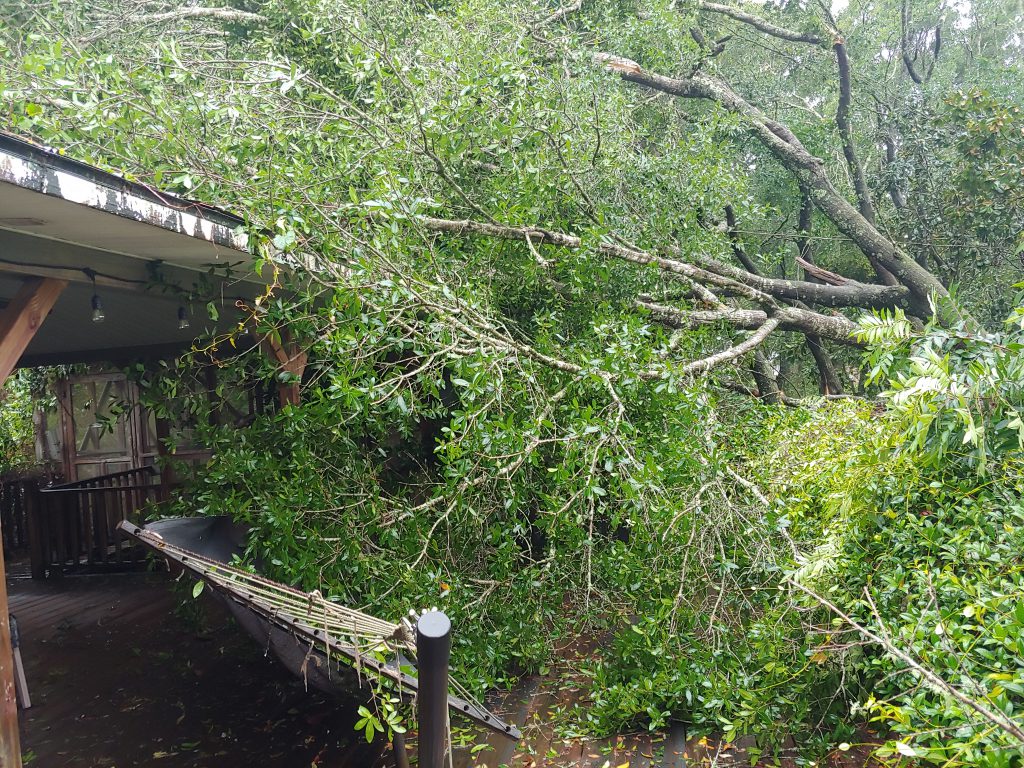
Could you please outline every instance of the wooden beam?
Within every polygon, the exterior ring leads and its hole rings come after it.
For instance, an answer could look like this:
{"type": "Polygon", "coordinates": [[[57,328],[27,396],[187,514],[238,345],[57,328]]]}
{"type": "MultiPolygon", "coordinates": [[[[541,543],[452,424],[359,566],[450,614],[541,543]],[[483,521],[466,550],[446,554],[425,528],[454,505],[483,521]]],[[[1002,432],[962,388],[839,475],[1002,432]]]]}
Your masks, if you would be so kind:
{"type": "MultiPolygon", "coordinates": [[[[0,229],[0,274],[13,277],[38,277],[66,280],[70,283],[152,296],[170,296],[163,291],[169,286],[175,286],[185,292],[194,292],[197,286],[204,281],[209,265],[203,262],[185,266],[156,259],[137,258],[82,245],[42,239],[37,235],[0,229]],[[6,259],[9,254],[36,253],[41,247],[45,247],[45,260],[39,263],[6,259]],[[85,266],[94,271],[92,276],[84,270],[85,266]]],[[[266,282],[253,272],[246,258],[237,260],[218,261],[217,275],[211,275],[219,285],[213,293],[226,300],[249,299],[266,291],[266,282]]]]}
{"type": "Polygon", "coordinates": [[[298,405],[300,401],[300,382],[308,360],[308,355],[291,337],[289,329],[282,329],[279,340],[272,334],[266,336],[263,340],[264,353],[273,361],[277,363],[281,371],[291,374],[295,381],[291,383],[278,383],[278,390],[279,400],[282,407],[289,404],[298,405]]]}
{"type": "Polygon", "coordinates": [[[120,279],[99,274],[93,280],[84,272],[80,269],[58,267],[43,265],[25,265],[0,262],[0,274],[27,277],[38,277],[128,291],[145,294],[151,294],[146,285],[130,279],[120,279]]]}
{"type": "MultiPolygon", "coordinates": [[[[8,377],[66,285],[66,281],[47,278],[27,280],[12,301],[0,314],[0,385],[8,377]]],[[[0,547],[0,768],[22,768],[18,720],[14,663],[9,622],[9,610],[2,547],[0,547]]]]}
{"type": "Polygon", "coordinates": [[[67,285],[67,281],[50,278],[35,278],[26,281],[7,307],[0,314],[0,384],[5,381],[16,366],[18,361],[39,328],[45,320],[60,294],[67,285]]]}

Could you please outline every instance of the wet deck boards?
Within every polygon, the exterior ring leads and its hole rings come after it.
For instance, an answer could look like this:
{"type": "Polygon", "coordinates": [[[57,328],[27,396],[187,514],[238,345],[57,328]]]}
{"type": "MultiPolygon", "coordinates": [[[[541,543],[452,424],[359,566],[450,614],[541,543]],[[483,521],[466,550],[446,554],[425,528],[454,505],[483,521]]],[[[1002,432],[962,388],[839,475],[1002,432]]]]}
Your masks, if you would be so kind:
{"type": "MultiPolygon", "coordinates": [[[[8,580],[11,608],[19,620],[33,709],[21,714],[23,745],[31,766],[73,768],[152,766],[159,768],[203,768],[247,764],[279,768],[362,768],[394,765],[394,754],[368,746],[353,729],[353,708],[306,691],[242,631],[232,625],[218,605],[204,599],[207,615],[199,626],[183,617],[165,575],[82,576],[41,583],[24,579],[15,567],[8,580]]],[[[743,747],[696,739],[688,742],[682,725],[660,733],[630,733],[598,740],[564,736],[565,711],[575,705],[585,706],[585,690],[564,672],[525,679],[511,691],[496,693],[485,703],[521,728],[525,736],[519,743],[454,720],[454,768],[669,768],[749,765],[749,755],[743,747]]],[[[793,765],[791,757],[783,755],[782,766],[793,765]]]]}
{"type": "Polygon", "coordinates": [[[326,697],[310,694],[276,662],[266,658],[246,634],[234,627],[218,604],[205,600],[193,606],[199,613],[190,620],[179,608],[184,589],[174,594],[165,575],[76,576],[42,583],[20,579],[8,578],[11,609],[18,619],[33,708],[20,713],[23,752],[29,768],[128,768],[146,766],[161,768],[220,768],[226,765],[279,766],[283,768],[367,768],[379,757],[380,745],[368,746],[353,729],[354,714],[326,697]]]}
{"type": "MultiPolygon", "coordinates": [[[[25,751],[38,757],[35,765],[93,766],[108,758],[114,765],[213,766],[224,760],[245,761],[255,743],[267,742],[269,729],[282,743],[290,740],[285,730],[306,747],[289,756],[274,742],[263,755],[259,765],[336,768],[395,765],[389,749],[379,756],[359,742],[348,723],[331,735],[323,723],[337,703],[296,690],[299,684],[271,660],[257,666],[268,682],[255,685],[283,690],[288,709],[251,693],[237,676],[253,675],[252,658],[241,664],[203,665],[188,658],[189,649],[207,650],[210,639],[200,640],[175,611],[178,600],[164,578],[135,574],[35,582],[14,568],[9,575],[11,609],[19,621],[35,708],[22,714],[25,751]],[[234,715],[192,722],[184,713],[198,708],[207,715],[225,707],[235,707],[234,715]],[[246,695],[252,699],[252,712],[238,710],[246,695]],[[92,666],[90,674],[76,675],[74,667],[92,666]],[[257,734],[245,734],[246,723],[257,728],[257,734]],[[236,688],[227,698],[222,686],[236,688]],[[110,706],[95,706],[101,698],[110,706]]],[[[457,747],[452,764],[457,768],[605,768],[683,768],[686,738],[681,725],[665,733],[635,733],[599,740],[563,737],[555,726],[566,718],[559,713],[581,701],[582,690],[553,676],[525,678],[514,690],[496,694],[487,703],[522,729],[525,737],[518,743],[485,730],[454,722],[457,747]]],[[[249,637],[215,615],[217,642],[228,637],[230,652],[255,648],[249,637]]]]}
{"type": "MultiPolygon", "coordinates": [[[[175,612],[177,601],[164,579],[135,574],[104,577],[73,577],[41,583],[22,578],[18,570],[10,574],[11,608],[19,620],[35,707],[22,715],[25,749],[38,756],[37,765],[93,765],[105,756],[117,765],[204,766],[202,753],[186,749],[201,741],[193,723],[172,724],[200,700],[206,712],[226,705],[223,693],[212,688],[240,684],[233,673],[252,674],[252,668],[207,669],[197,677],[179,649],[171,648],[176,638],[194,649],[193,633],[175,612]],[[167,681],[176,664],[183,666],[194,705],[184,700],[179,681],[167,681]],[[99,675],[78,676],[69,668],[88,663],[105,668],[99,675]],[[110,703],[109,711],[96,712],[93,702],[102,697],[110,703]],[[152,674],[148,677],[129,667],[146,666],[147,655],[152,674]],[[125,668],[119,669],[113,660],[125,658],[125,668]]],[[[554,768],[682,768],[685,736],[681,727],[664,734],[629,734],[602,740],[562,738],[556,728],[557,710],[579,702],[583,692],[553,676],[528,678],[511,691],[497,694],[487,703],[521,727],[525,737],[519,742],[454,722],[456,739],[469,742],[455,750],[454,768],[537,768],[545,765],[554,768]]],[[[267,661],[259,672],[295,698],[291,709],[302,713],[275,725],[282,708],[253,697],[253,712],[235,712],[264,731],[293,728],[297,742],[309,741],[308,749],[293,758],[271,751],[259,765],[308,768],[317,738],[327,740],[326,729],[308,721],[325,718],[333,703],[315,696],[313,705],[275,663],[267,661]]],[[[370,765],[375,759],[350,731],[335,736],[320,765],[329,768],[370,765]]],[[[219,760],[244,760],[249,751],[244,742],[265,741],[266,733],[247,737],[234,716],[220,744],[210,747],[212,767],[219,760]]],[[[255,644],[242,632],[229,627],[228,633],[244,650],[255,644]]],[[[394,756],[387,751],[375,761],[378,766],[394,766],[394,756]]],[[[239,707],[237,691],[230,706],[239,707]]],[[[217,730],[210,719],[205,730],[217,730]]],[[[215,735],[203,744],[219,742],[215,735]]]]}

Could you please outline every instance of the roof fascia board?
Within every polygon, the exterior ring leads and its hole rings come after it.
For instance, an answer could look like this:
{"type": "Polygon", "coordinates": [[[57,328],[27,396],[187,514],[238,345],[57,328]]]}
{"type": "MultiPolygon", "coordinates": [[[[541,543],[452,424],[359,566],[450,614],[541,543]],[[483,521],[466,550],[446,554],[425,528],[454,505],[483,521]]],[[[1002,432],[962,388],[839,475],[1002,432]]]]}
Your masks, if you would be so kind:
{"type": "Polygon", "coordinates": [[[128,181],[89,165],[72,160],[5,134],[0,134],[0,181],[132,220],[151,224],[176,233],[205,240],[211,243],[244,252],[248,249],[248,235],[240,230],[242,220],[218,209],[157,192],[144,185],[128,181]]]}

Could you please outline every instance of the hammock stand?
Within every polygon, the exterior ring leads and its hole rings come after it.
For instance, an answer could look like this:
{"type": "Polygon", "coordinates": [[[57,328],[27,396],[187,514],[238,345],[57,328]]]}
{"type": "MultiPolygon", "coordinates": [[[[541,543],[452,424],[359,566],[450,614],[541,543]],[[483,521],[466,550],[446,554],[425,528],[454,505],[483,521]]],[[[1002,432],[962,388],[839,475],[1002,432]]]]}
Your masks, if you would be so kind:
{"type": "MultiPolygon", "coordinates": [[[[306,593],[228,564],[233,554],[242,553],[247,532],[225,516],[197,518],[175,518],[149,523],[145,527],[123,520],[118,528],[168,561],[169,567],[181,569],[206,583],[228,608],[232,615],[247,632],[269,649],[294,674],[321,692],[365,702],[372,695],[363,678],[371,676],[392,681],[398,694],[407,699],[414,697],[418,689],[418,679],[407,671],[413,666],[402,653],[415,651],[415,635],[409,623],[391,623],[325,599],[317,592],[306,593]],[[383,652],[392,652],[395,660],[384,663],[377,657],[383,652]]],[[[461,695],[448,694],[448,710],[516,741],[522,733],[472,699],[453,679],[452,686],[461,695]]]]}

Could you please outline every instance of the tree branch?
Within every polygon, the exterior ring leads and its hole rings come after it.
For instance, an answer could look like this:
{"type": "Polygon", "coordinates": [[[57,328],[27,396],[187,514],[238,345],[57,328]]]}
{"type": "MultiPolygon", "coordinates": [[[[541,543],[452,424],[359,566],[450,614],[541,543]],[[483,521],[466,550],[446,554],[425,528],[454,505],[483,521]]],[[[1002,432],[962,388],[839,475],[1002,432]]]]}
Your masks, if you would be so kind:
{"type": "MultiPolygon", "coordinates": [[[[830,354],[818,334],[804,331],[805,342],[819,371],[819,391],[824,395],[841,393],[843,389],[830,354]]],[[[806,196],[802,194],[798,230],[802,242],[798,241],[799,251],[811,257],[809,234],[811,223],[812,206],[806,196]]],[[[734,212],[730,206],[726,206],[726,215],[730,240],[732,241],[734,252],[744,264],[749,264],[748,270],[753,273],[760,274],[757,268],[746,255],[745,250],[739,240],[734,212]]],[[[798,255],[795,260],[805,267],[805,271],[812,275],[816,271],[837,279],[822,281],[837,285],[848,283],[847,279],[806,262],[798,255]]],[[[752,372],[759,390],[766,391],[761,381],[756,380],[758,376],[764,376],[765,366],[756,364],[752,372]]],[[[791,303],[795,308],[809,311],[807,305],[795,299],[791,303]]],[[[836,339],[846,344],[847,339],[836,339]]],[[[763,382],[767,385],[771,382],[763,382]]]]}
{"type": "Polygon", "coordinates": [[[199,6],[178,8],[168,11],[139,14],[105,15],[100,16],[105,26],[81,39],[82,44],[93,44],[105,38],[118,35],[129,34],[137,27],[168,22],[206,19],[221,22],[255,25],[266,23],[267,19],[262,15],[228,7],[206,7],[199,6]]]}
{"type": "Polygon", "coordinates": [[[859,209],[863,217],[873,224],[875,223],[875,214],[862,164],[857,156],[852,129],[849,118],[852,101],[851,66],[844,39],[838,36],[832,46],[837,61],[839,88],[839,97],[836,115],[836,123],[839,130],[844,156],[852,176],[859,209]]]}
{"type": "MultiPolygon", "coordinates": [[[[831,357],[817,333],[804,332],[805,342],[819,371],[819,391],[823,394],[841,393],[843,391],[831,357]]],[[[731,206],[726,206],[726,219],[734,252],[745,265],[749,264],[748,271],[760,275],[759,269],[748,258],[738,236],[735,215],[731,206]]],[[[806,197],[802,195],[798,227],[804,242],[800,244],[799,250],[810,256],[810,244],[809,235],[812,207],[806,197]]],[[[780,397],[764,388],[772,384],[778,389],[776,380],[762,382],[757,378],[766,376],[766,361],[755,360],[753,374],[759,390],[768,393],[762,398],[768,401],[777,401],[780,397]]],[[[830,280],[822,281],[838,285],[849,281],[824,269],[820,272],[839,279],[834,282],[830,280]]],[[[804,262],[799,255],[795,259],[804,267],[811,266],[811,273],[818,269],[812,264],[804,262]]],[[[807,311],[807,305],[800,301],[792,301],[793,307],[807,311]]],[[[846,339],[838,339],[844,343],[846,339]]]]}
{"type": "Polygon", "coordinates": [[[685,365],[679,370],[680,374],[686,376],[706,372],[712,368],[738,358],[761,345],[779,326],[781,322],[777,317],[769,317],[763,325],[747,339],[736,345],[706,358],[685,365]]]}
{"type": "Polygon", "coordinates": [[[819,393],[823,395],[842,395],[844,390],[831,356],[825,348],[820,335],[814,334],[805,334],[805,340],[806,344],[816,364],[819,374],[819,393]]]}
{"type": "Polygon", "coordinates": [[[777,38],[791,42],[807,43],[813,45],[821,45],[823,42],[822,38],[811,33],[806,33],[790,30],[774,24],[762,18],[730,6],[711,2],[699,2],[698,9],[723,15],[753,27],[764,33],[777,38]]]}
{"type": "MultiPolygon", "coordinates": [[[[698,265],[610,242],[596,242],[592,246],[599,254],[634,263],[654,265],[667,272],[682,276],[695,283],[717,286],[766,306],[776,306],[776,299],[799,300],[831,307],[891,307],[903,305],[909,292],[901,286],[881,286],[852,282],[839,286],[764,277],[747,272],[709,257],[700,256],[698,265]]],[[[545,244],[574,249],[584,248],[584,242],[578,236],[531,227],[518,227],[472,220],[454,220],[420,216],[412,220],[431,231],[454,234],[492,237],[523,242],[528,236],[533,245],[545,244]]]]}
{"type": "MultiPolygon", "coordinates": [[[[721,387],[729,391],[753,398],[757,399],[761,399],[760,394],[748,385],[742,382],[725,380],[718,383],[721,387]]],[[[787,407],[794,408],[798,408],[811,404],[811,401],[803,401],[789,396],[780,391],[779,399],[779,403],[787,407]]]]}
{"type": "Polygon", "coordinates": [[[759,274],[759,270],[746,253],[745,249],[740,242],[737,229],[737,222],[734,210],[731,205],[726,205],[724,209],[726,217],[727,230],[732,248],[733,253],[747,271],[754,274],[759,274]]]}
{"type": "Polygon", "coordinates": [[[583,0],[575,0],[571,2],[555,11],[535,25],[535,29],[549,25],[559,21],[571,14],[579,10],[582,6],[583,0]]]}
{"type": "Polygon", "coordinates": [[[897,152],[895,140],[891,134],[887,133],[882,135],[885,148],[885,160],[888,179],[887,187],[889,194],[894,206],[897,210],[902,210],[906,208],[907,202],[906,198],[893,172],[893,167],[897,159],[897,152]]]}
{"type": "MultiPolygon", "coordinates": [[[[806,189],[800,187],[801,203],[798,217],[796,245],[798,253],[795,259],[810,281],[817,279],[826,282],[844,282],[846,278],[814,265],[814,254],[810,235],[813,224],[813,206],[806,189]]],[[[842,394],[844,390],[833,360],[818,334],[805,334],[805,342],[815,362],[819,375],[819,392],[824,396],[842,394]]]]}
{"type": "MultiPolygon", "coordinates": [[[[693,285],[706,284],[718,286],[756,302],[771,306],[776,303],[770,295],[730,278],[679,260],[670,259],[615,243],[598,242],[593,244],[594,249],[600,254],[637,264],[657,266],[664,271],[684,278],[693,285]]],[[[578,236],[535,228],[510,226],[470,220],[452,220],[420,216],[412,220],[430,231],[464,235],[474,235],[521,241],[528,236],[534,245],[547,244],[574,249],[583,248],[584,244],[578,236]]]]}
{"type": "MultiPolygon", "coordinates": [[[[935,687],[976,712],[991,723],[1017,739],[1020,745],[1024,745],[1024,729],[1001,711],[990,708],[987,704],[970,697],[923,665],[897,646],[887,637],[881,637],[856,621],[832,602],[804,585],[787,577],[786,581],[809,596],[843,620],[864,637],[882,647],[886,653],[896,658],[935,687]]],[[[874,617],[882,627],[881,619],[869,594],[865,593],[871,606],[874,617]]]]}
{"type": "Polygon", "coordinates": [[[796,263],[801,267],[808,276],[812,277],[821,282],[832,285],[846,285],[852,282],[843,276],[818,266],[807,260],[803,256],[799,255],[795,259],[796,263]]]}
{"type": "Polygon", "coordinates": [[[709,57],[716,57],[724,51],[726,42],[731,39],[731,35],[727,35],[715,41],[713,44],[709,43],[699,28],[693,27],[689,30],[692,38],[709,57]]]}
{"type": "MultiPolygon", "coordinates": [[[[837,35],[833,47],[837,62],[839,86],[839,97],[835,120],[839,133],[844,156],[851,175],[860,213],[869,224],[875,226],[875,212],[862,164],[857,154],[850,118],[850,111],[852,103],[851,68],[848,52],[843,38],[837,35]]],[[[867,253],[869,260],[882,283],[888,285],[898,284],[896,278],[883,266],[873,254],[867,253]]]]}
{"type": "MultiPolygon", "coordinates": [[[[764,325],[770,316],[764,310],[727,307],[710,310],[682,310],[655,302],[641,297],[635,302],[638,306],[650,312],[656,321],[670,328],[683,329],[693,329],[709,325],[727,323],[739,329],[754,330],[764,325]]],[[[849,346],[863,346],[854,335],[858,326],[843,315],[827,315],[796,307],[784,307],[774,311],[773,316],[780,321],[779,330],[818,335],[849,346]]]]}
{"type": "Polygon", "coordinates": [[[810,239],[810,234],[813,222],[813,213],[814,205],[809,191],[806,186],[800,185],[800,198],[801,202],[798,217],[796,241],[799,258],[811,264],[814,262],[812,245],[810,239]]]}
{"type": "Polygon", "coordinates": [[[209,18],[221,21],[248,24],[259,24],[267,22],[263,15],[227,7],[186,7],[164,12],[129,16],[128,21],[138,23],[156,23],[189,19],[209,18]]]}
{"type": "Polygon", "coordinates": [[[782,403],[783,394],[772,370],[769,362],[762,349],[758,349],[754,351],[751,373],[757,386],[759,398],[766,403],[773,405],[777,405],[782,403]]]}
{"type": "Polygon", "coordinates": [[[901,4],[901,37],[900,44],[902,60],[907,71],[913,82],[919,85],[923,84],[924,80],[915,69],[914,64],[909,52],[908,38],[909,32],[909,9],[907,0],[903,0],[901,4]]]}
{"type": "Polygon", "coordinates": [[[899,306],[905,304],[909,291],[901,286],[885,286],[861,283],[840,276],[823,269],[815,268],[820,274],[832,276],[831,284],[766,277],[748,272],[708,257],[700,256],[699,261],[700,266],[749,286],[778,299],[792,300],[832,307],[851,307],[874,308],[899,306]]]}
{"type": "Polygon", "coordinates": [[[673,78],[645,71],[637,62],[601,52],[595,56],[601,64],[624,80],[678,97],[709,100],[742,117],[756,136],[783,166],[807,186],[817,207],[870,258],[874,258],[910,291],[914,311],[923,317],[932,313],[932,294],[947,301],[938,301],[936,309],[942,322],[949,324],[961,321],[973,324],[971,319],[949,300],[949,293],[938,278],[925,269],[888,239],[838,192],[826,175],[823,161],[808,152],[796,136],[785,126],[772,119],[741,97],[724,81],[699,71],[686,78],[673,78]]]}

